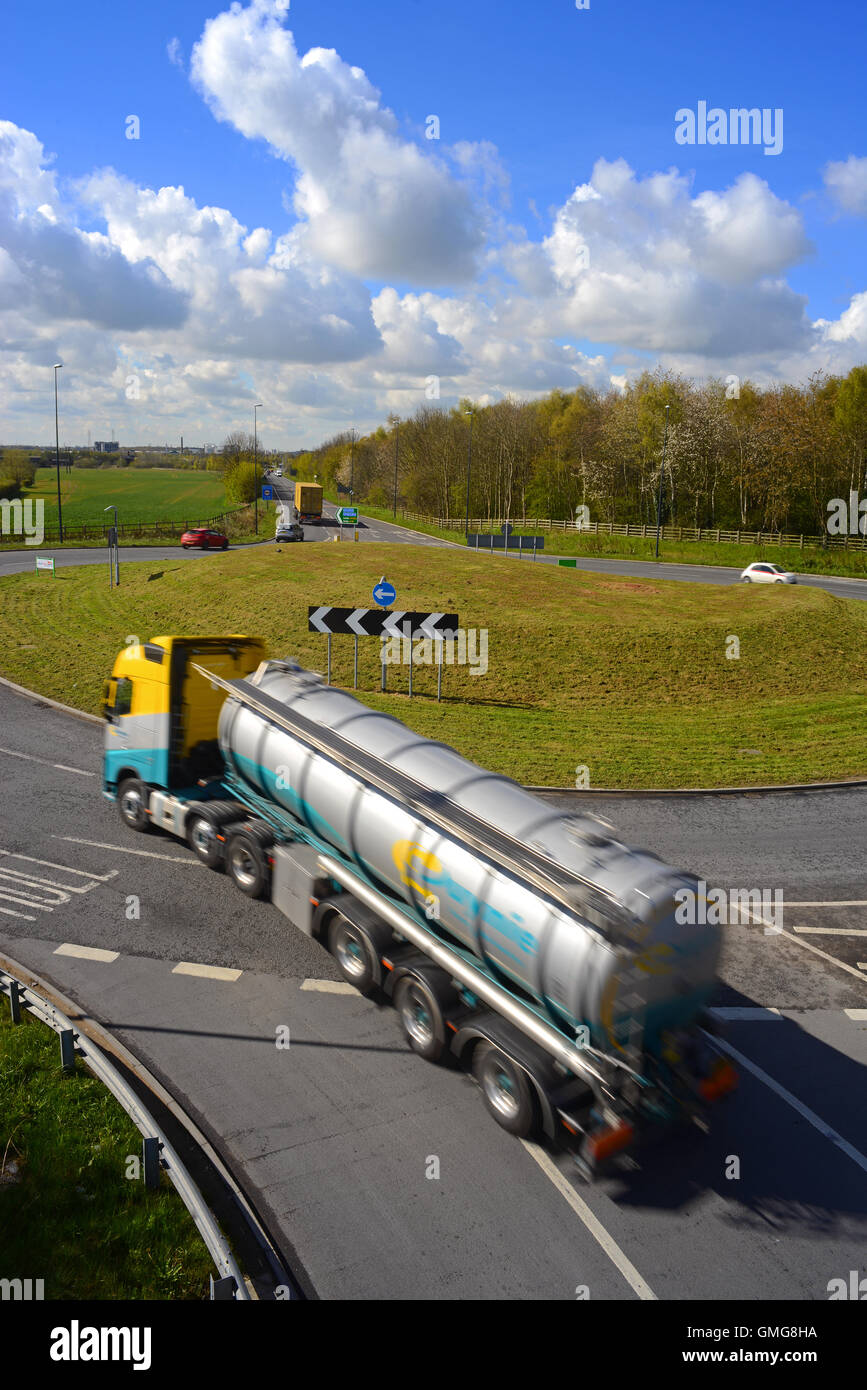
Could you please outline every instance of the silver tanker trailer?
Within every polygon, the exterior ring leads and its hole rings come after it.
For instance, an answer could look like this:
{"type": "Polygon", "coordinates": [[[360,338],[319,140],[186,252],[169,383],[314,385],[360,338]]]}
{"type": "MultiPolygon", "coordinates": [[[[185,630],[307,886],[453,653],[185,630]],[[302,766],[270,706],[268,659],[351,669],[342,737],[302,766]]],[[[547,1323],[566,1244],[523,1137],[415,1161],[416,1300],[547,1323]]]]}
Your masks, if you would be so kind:
{"type": "Polygon", "coordinates": [[[264,660],[257,639],[172,637],[121,652],[108,687],[148,675],[156,727],[164,729],[165,750],[146,749],[147,767],[135,762],[134,716],[117,712],[107,691],[106,795],[117,799],[125,822],[139,829],[155,823],[185,838],[206,865],[227,870],[243,893],[268,897],[297,927],[328,944],[344,977],[364,993],[382,989],[393,998],[411,1047],[430,1061],[456,1057],[473,1069],[492,1117],[513,1134],[568,1138],[585,1175],[661,1122],[703,1118],[707,1104],[732,1088],[736,1076],[714,1047],[705,1006],[714,987],[720,942],[716,927],[678,922],[676,891],[699,892],[697,880],[618,840],[610,828],[592,817],[553,809],[506,777],[486,772],[444,744],[425,739],[291,662],[264,660]]]}

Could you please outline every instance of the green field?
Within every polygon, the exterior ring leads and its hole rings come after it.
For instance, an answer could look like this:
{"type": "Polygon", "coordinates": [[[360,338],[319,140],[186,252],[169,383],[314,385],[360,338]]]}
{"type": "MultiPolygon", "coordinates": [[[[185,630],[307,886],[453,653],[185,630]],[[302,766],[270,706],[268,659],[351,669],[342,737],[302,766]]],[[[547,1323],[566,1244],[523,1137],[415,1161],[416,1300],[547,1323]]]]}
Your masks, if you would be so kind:
{"type": "MultiPolygon", "coordinates": [[[[103,511],[107,505],[117,505],[120,523],[166,520],[181,522],[206,521],[227,508],[222,477],[216,472],[186,470],[117,468],[109,469],[74,469],[68,474],[61,471],[61,502],[64,523],[68,525],[101,524],[112,516],[103,511]]],[[[54,529],[57,524],[56,472],[50,468],[39,468],[33,486],[23,491],[22,496],[45,500],[45,527],[54,529]]]]}
{"type": "Polygon", "coordinates": [[[160,1188],[153,1192],[126,1176],[128,1155],[141,1156],[142,1135],[108,1091],[77,1062],[74,1074],[62,1073],[57,1034],[25,1013],[20,1024],[12,1025],[8,1005],[0,1002],[0,1247],[3,1277],[44,1279],[44,1299],[207,1299],[212,1262],[186,1209],[164,1174],[160,1188]]]}
{"type": "MultiPolygon", "coordinates": [[[[100,568],[61,569],[55,578],[27,573],[3,579],[0,624],[0,669],[10,679],[83,709],[97,711],[102,682],[128,634],[247,632],[264,637],[274,655],[293,656],[312,669],[325,671],[325,637],[307,632],[307,605],[372,606],[371,589],[383,573],[396,586],[400,608],[457,612],[463,628],[488,629],[488,672],[474,677],[467,667],[445,666],[442,704],[436,703],[436,668],[422,665],[414,670],[415,699],[407,699],[407,667],[389,668],[389,693],[380,694],[379,642],[360,640],[360,698],[403,719],[420,733],[446,741],[481,764],[530,784],[574,786],[577,766],[588,767],[591,786],[632,788],[786,783],[867,775],[867,605],[804,587],[695,586],[655,578],[640,580],[477,558],[454,551],[365,543],[238,551],[198,565],[168,561],[125,565],[120,590],[110,591],[100,568]],[[734,635],[740,642],[740,658],[726,657],[734,635]]],[[[352,638],[333,638],[334,682],[352,685],[352,638]]]]}

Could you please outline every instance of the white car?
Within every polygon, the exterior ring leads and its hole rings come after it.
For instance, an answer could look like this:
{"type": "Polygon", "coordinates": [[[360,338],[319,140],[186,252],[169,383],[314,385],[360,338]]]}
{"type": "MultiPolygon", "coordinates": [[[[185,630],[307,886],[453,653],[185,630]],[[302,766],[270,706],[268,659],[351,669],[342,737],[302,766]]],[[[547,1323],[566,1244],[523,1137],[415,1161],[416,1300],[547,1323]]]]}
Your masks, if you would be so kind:
{"type": "Polygon", "coordinates": [[[783,571],[779,566],[766,562],[753,562],[741,573],[741,582],[748,583],[780,583],[793,584],[797,583],[796,573],[783,571]]]}

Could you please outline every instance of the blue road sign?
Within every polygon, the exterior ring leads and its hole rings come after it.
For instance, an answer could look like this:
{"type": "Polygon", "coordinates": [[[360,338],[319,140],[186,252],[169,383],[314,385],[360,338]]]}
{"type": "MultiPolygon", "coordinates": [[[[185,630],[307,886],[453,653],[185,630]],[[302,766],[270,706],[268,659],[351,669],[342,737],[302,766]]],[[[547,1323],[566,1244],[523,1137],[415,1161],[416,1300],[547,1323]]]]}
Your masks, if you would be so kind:
{"type": "Polygon", "coordinates": [[[273,500],[274,494],[273,487],[269,485],[262,485],[262,500],[273,500]]]}
{"type": "Polygon", "coordinates": [[[373,590],[373,597],[376,603],[382,607],[387,607],[395,601],[396,595],[396,591],[393,585],[386,580],[384,576],[373,590]]]}

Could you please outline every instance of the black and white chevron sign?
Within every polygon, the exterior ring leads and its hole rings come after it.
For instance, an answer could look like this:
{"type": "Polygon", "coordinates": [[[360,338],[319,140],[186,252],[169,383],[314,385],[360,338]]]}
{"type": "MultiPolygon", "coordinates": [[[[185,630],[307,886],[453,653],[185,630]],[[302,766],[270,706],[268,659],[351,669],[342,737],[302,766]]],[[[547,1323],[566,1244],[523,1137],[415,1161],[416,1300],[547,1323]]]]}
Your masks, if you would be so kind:
{"type": "Polygon", "coordinates": [[[402,638],[408,635],[413,640],[426,637],[432,639],[438,634],[444,635],[459,628],[458,615],[439,612],[418,612],[361,608],[353,609],[324,606],[308,608],[308,631],[319,633],[364,636],[382,636],[402,638]]]}

